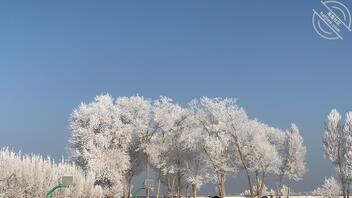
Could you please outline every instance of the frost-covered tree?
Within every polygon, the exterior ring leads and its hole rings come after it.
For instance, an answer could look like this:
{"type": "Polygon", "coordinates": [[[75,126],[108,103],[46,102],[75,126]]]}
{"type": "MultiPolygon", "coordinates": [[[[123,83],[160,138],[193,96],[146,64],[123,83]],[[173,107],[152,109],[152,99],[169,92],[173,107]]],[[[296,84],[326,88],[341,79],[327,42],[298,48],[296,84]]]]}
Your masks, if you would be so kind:
{"type": "MultiPolygon", "coordinates": [[[[160,100],[155,101],[154,106],[154,121],[157,128],[158,134],[153,140],[159,143],[162,147],[161,149],[158,144],[156,147],[154,142],[149,146],[154,148],[150,148],[149,151],[155,151],[160,153],[156,153],[157,157],[153,158],[155,160],[159,160],[157,166],[160,170],[159,173],[173,177],[176,181],[170,180],[171,182],[176,184],[176,191],[179,198],[181,195],[181,187],[183,186],[182,182],[184,179],[184,174],[187,167],[184,158],[187,153],[185,148],[186,140],[187,136],[183,135],[188,124],[187,120],[190,114],[188,110],[184,108],[177,104],[172,103],[172,99],[165,97],[161,97],[160,100]]],[[[171,190],[172,189],[168,188],[169,196],[171,196],[171,190]]],[[[151,153],[150,155],[156,155],[151,153]]]]}
{"type": "Polygon", "coordinates": [[[212,167],[218,182],[220,196],[224,196],[224,185],[225,174],[231,174],[236,173],[240,170],[244,170],[247,177],[248,184],[251,197],[260,196],[263,191],[266,179],[269,173],[274,173],[278,167],[279,163],[279,158],[275,144],[268,139],[278,130],[256,120],[252,120],[248,119],[245,110],[237,106],[235,99],[220,99],[218,98],[212,99],[204,97],[197,101],[192,101],[192,107],[195,111],[196,119],[203,128],[203,133],[200,138],[203,149],[208,159],[209,166],[212,167]]]}
{"type": "Polygon", "coordinates": [[[202,185],[208,181],[210,177],[209,173],[209,169],[206,163],[206,156],[204,156],[204,153],[199,151],[198,148],[190,148],[186,153],[185,151],[185,156],[184,161],[185,159],[186,166],[184,170],[184,175],[186,183],[190,185],[192,192],[192,194],[193,198],[197,198],[197,191],[202,185]]]}
{"type": "Polygon", "coordinates": [[[57,163],[49,158],[44,159],[42,156],[33,154],[29,155],[24,155],[20,153],[16,153],[6,148],[2,148],[0,151],[0,197],[45,197],[47,191],[57,185],[61,176],[71,175],[74,179],[73,185],[68,188],[61,189],[55,192],[55,197],[59,198],[70,197],[78,198],[81,197],[94,198],[99,197],[103,197],[103,189],[99,186],[95,185],[95,174],[89,171],[85,172],[81,169],[73,164],[63,162],[57,163]]]}
{"type": "MultiPolygon", "coordinates": [[[[343,130],[344,137],[345,143],[345,156],[346,163],[347,175],[351,174],[352,170],[352,112],[347,112],[346,115],[345,122],[343,130]]],[[[347,188],[346,192],[348,198],[350,193],[349,189],[350,185],[350,184],[351,183],[347,182],[347,188]]]]}
{"type": "Polygon", "coordinates": [[[186,128],[183,134],[185,140],[184,151],[184,159],[186,166],[184,172],[186,182],[191,188],[193,198],[196,198],[197,194],[197,191],[202,185],[210,180],[210,168],[207,163],[207,156],[203,150],[202,143],[202,138],[203,132],[202,128],[196,120],[195,121],[194,113],[190,113],[192,114],[188,118],[188,123],[186,128]]]}
{"type": "MultiPolygon", "coordinates": [[[[290,181],[297,181],[302,180],[304,175],[306,171],[306,161],[305,163],[306,148],[303,143],[303,139],[299,132],[299,131],[298,127],[294,124],[292,124],[288,134],[287,140],[288,152],[286,166],[287,166],[288,188],[290,191],[290,181]]],[[[288,196],[289,194],[289,190],[288,192],[288,196]]]]}
{"type": "Polygon", "coordinates": [[[186,164],[186,168],[184,172],[186,182],[191,185],[192,194],[193,198],[196,198],[197,194],[197,190],[205,183],[210,179],[209,170],[209,168],[206,162],[207,159],[206,156],[199,145],[200,145],[197,138],[196,140],[194,137],[189,137],[187,145],[187,150],[185,153],[185,157],[184,159],[186,164]]]}
{"type": "Polygon", "coordinates": [[[225,197],[225,175],[230,174],[237,173],[239,169],[237,161],[230,157],[236,152],[235,147],[231,141],[231,133],[238,133],[244,123],[246,122],[247,118],[246,114],[243,109],[238,107],[234,99],[224,99],[216,98],[212,99],[204,97],[199,100],[195,100],[191,102],[191,107],[195,114],[195,119],[202,128],[202,135],[199,135],[200,145],[207,158],[207,162],[212,169],[214,174],[214,180],[217,182],[219,194],[221,198],[225,197]]]}
{"type": "Polygon", "coordinates": [[[71,116],[70,126],[72,131],[72,134],[70,139],[71,147],[71,155],[73,160],[85,170],[95,171],[96,175],[97,184],[101,185],[105,188],[110,189],[111,194],[115,194],[121,190],[120,187],[122,186],[125,198],[128,196],[124,177],[130,166],[128,151],[130,142],[132,138],[132,134],[129,127],[125,126],[121,119],[120,111],[116,106],[113,99],[108,95],[101,95],[96,97],[94,101],[88,104],[82,103],[77,110],[75,109],[71,116]]]}
{"type": "MultiPolygon", "coordinates": [[[[155,135],[151,137],[150,142],[150,144],[146,146],[146,153],[148,154],[149,158],[149,162],[152,167],[157,174],[157,180],[156,197],[159,198],[160,196],[160,190],[162,177],[164,176],[162,171],[164,168],[166,163],[164,163],[165,156],[166,156],[168,152],[166,146],[163,146],[166,144],[163,139],[162,135],[160,133],[156,133],[155,135]]],[[[170,182],[165,182],[166,185],[172,183],[170,182]]],[[[168,188],[171,189],[171,186],[168,188]]]]}
{"type": "Polygon", "coordinates": [[[329,178],[325,178],[324,184],[320,187],[313,191],[311,194],[319,196],[323,196],[325,198],[337,198],[340,196],[341,190],[341,189],[338,183],[333,176],[329,178]]]}
{"type": "Polygon", "coordinates": [[[125,172],[125,176],[126,190],[128,193],[128,197],[130,197],[132,184],[132,179],[136,176],[142,171],[144,166],[146,162],[144,153],[142,149],[140,147],[140,143],[139,139],[134,136],[133,135],[130,145],[128,149],[129,161],[130,166],[129,167],[125,172]]]}
{"type": "Polygon", "coordinates": [[[282,195],[281,193],[280,195],[281,190],[279,190],[283,188],[283,181],[287,168],[285,164],[285,160],[287,157],[287,143],[286,145],[287,139],[287,131],[285,132],[280,129],[276,129],[272,128],[274,130],[269,130],[267,134],[269,142],[275,146],[278,154],[279,159],[278,166],[274,172],[274,176],[275,174],[277,178],[276,181],[276,196],[278,197],[282,195]]]}
{"type": "Polygon", "coordinates": [[[133,133],[132,134],[137,136],[141,144],[140,146],[142,150],[149,144],[149,141],[155,132],[155,129],[153,123],[153,108],[152,104],[150,100],[138,95],[137,96],[125,97],[118,97],[116,100],[116,105],[120,112],[120,118],[126,129],[133,133]]]}
{"type": "Polygon", "coordinates": [[[261,196],[264,188],[266,179],[269,173],[274,173],[279,165],[279,159],[276,147],[270,142],[267,135],[277,130],[273,128],[256,120],[250,120],[243,129],[241,133],[234,140],[237,147],[239,159],[241,163],[242,168],[245,172],[247,177],[249,189],[251,197],[261,196]],[[255,184],[252,175],[254,173],[255,184]]]}
{"type": "MultiPolygon", "coordinates": [[[[288,180],[288,186],[287,196],[289,196],[290,191],[289,187],[291,181],[298,181],[302,179],[306,171],[306,161],[305,163],[306,148],[303,143],[303,139],[299,132],[298,128],[295,124],[291,124],[291,127],[287,131],[285,135],[285,139],[283,142],[281,154],[281,163],[279,167],[278,173],[279,179],[279,189],[283,188],[282,187],[283,181],[282,181],[285,176],[288,180]]],[[[279,194],[280,197],[283,194],[279,194]]]]}
{"type": "MultiPolygon", "coordinates": [[[[131,135],[131,140],[128,144],[128,152],[130,161],[130,165],[125,174],[125,178],[127,185],[128,196],[130,195],[131,189],[131,184],[133,177],[139,173],[145,168],[147,169],[149,158],[145,150],[151,139],[155,131],[153,127],[152,121],[153,117],[152,113],[152,105],[150,100],[143,97],[136,95],[138,96],[124,97],[118,97],[116,100],[116,107],[119,111],[120,119],[126,132],[129,132],[131,135]]],[[[146,191],[147,196],[149,196],[149,188],[146,191]]]]}
{"type": "Polygon", "coordinates": [[[350,144],[350,135],[348,127],[350,118],[350,114],[347,114],[346,119],[346,123],[345,127],[342,126],[340,113],[336,109],[332,109],[325,122],[325,130],[323,138],[324,157],[332,162],[333,166],[334,165],[341,184],[341,188],[343,196],[346,197],[347,191],[347,180],[349,168],[348,165],[351,156],[349,151],[351,148],[345,147],[350,144]]]}

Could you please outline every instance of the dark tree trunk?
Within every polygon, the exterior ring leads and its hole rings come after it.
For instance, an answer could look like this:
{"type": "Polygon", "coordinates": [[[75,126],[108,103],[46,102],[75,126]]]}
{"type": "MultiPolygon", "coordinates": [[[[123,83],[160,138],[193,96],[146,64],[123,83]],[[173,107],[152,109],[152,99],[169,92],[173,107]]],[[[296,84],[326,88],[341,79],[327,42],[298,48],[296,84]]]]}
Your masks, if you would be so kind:
{"type": "Polygon", "coordinates": [[[283,175],[280,175],[278,181],[279,182],[277,186],[277,190],[276,195],[278,198],[281,198],[281,191],[283,184],[282,185],[283,181],[283,175]]]}
{"type": "Polygon", "coordinates": [[[128,198],[130,198],[131,190],[131,185],[133,176],[132,176],[128,178],[128,198]]]}
{"type": "Polygon", "coordinates": [[[225,176],[224,173],[220,172],[222,173],[218,173],[218,184],[219,196],[220,198],[224,198],[225,194],[225,188],[224,181],[225,177],[224,179],[225,176]]]}
{"type": "Polygon", "coordinates": [[[195,198],[196,198],[196,184],[192,184],[192,197],[195,198]]]}
{"type": "Polygon", "coordinates": [[[178,171],[177,178],[177,197],[180,198],[181,198],[181,175],[178,171]]]}
{"type": "Polygon", "coordinates": [[[287,190],[288,191],[287,194],[287,198],[289,198],[290,192],[290,179],[288,179],[288,183],[287,190]]]}
{"type": "Polygon", "coordinates": [[[156,194],[157,192],[156,197],[157,198],[161,197],[160,196],[160,188],[161,180],[160,182],[161,178],[161,172],[158,173],[157,184],[157,191],[156,194]]]}
{"type": "Polygon", "coordinates": [[[347,198],[349,198],[350,191],[349,190],[350,186],[350,182],[348,180],[347,183],[347,191],[346,195],[347,193],[347,198]]]}

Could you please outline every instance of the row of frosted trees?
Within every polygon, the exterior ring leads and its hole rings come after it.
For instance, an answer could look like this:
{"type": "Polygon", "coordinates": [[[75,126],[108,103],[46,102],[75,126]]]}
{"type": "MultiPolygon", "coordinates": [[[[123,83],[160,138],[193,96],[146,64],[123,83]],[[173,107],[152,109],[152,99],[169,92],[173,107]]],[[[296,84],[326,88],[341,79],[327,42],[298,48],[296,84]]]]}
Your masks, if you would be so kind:
{"type": "MultiPolygon", "coordinates": [[[[86,171],[91,171],[95,173],[96,184],[102,186],[106,196],[122,195],[126,198],[130,196],[132,178],[141,172],[145,167],[150,166],[157,175],[156,188],[156,197],[160,198],[160,190],[163,186],[169,198],[175,194],[180,197],[185,189],[192,188],[192,195],[196,198],[196,193],[203,183],[214,182],[217,186],[219,196],[223,198],[225,194],[225,180],[227,176],[237,174],[242,170],[246,175],[249,193],[252,198],[261,196],[265,187],[265,183],[269,174],[277,175],[277,189],[281,189],[284,182],[289,186],[291,181],[300,181],[306,171],[305,160],[306,149],[298,128],[294,123],[287,131],[274,128],[255,119],[249,118],[244,109],[238,106],[235,99],[207,98],[194,99],[188,105],[183,107],[173,102],[170,98],[164,97],[154,101],[138,96],[113,98],[108,95],[99,95],[89,104],[83,103],[71,114],[70,125],[72,132],[70,140],[71,155],[74,162],[86,171]]],[[[277,190],[276,195],[280,196],[281,191],[277,190]]]]}
{"type": "Polygon", "coordinates": [[[49,158],[43,158],[42,156],[33,154],[31,155],[24,155],[20,153],[16,153],[6,148],[0,149],[0,198],[25,198],[44,197],[49,190],[58,184],[60,177],[66,175],[72,175],[74,178],[74,184],[69,188],[62,189],[58,192],[54,194],[56,198],[72,197],[77,198],[81,197],[90,198],[94,198],[103,197],[103,189],[98,186],[94,186],[95,180],[95,173],[89,171],[83,172],[81,168],[69,163],[63,162],[64,161],[57,163],[49,158]]]}
{"type": "MultiPolygon", "coordinates": [[[[0,197],[43,197],[48,189],[56,185],[62,175],[73,175],[75,179],[74,185],[57,193],[58,197],[72,196],[77,197],[101,197],[116,195],[129,197],[132,179],[147,166],[151,166],[157,174],[156,196],[160,198],[160,187],[165,187],[168,196],[176,195],[181,196],[183,190],[191,188],[193,196],[201,185],[210,181],[216,183],[221,197],[225,194],[224,184],[226,176],[235,175],[241,171],[245,172],[249,188],[244,194],[254,197],[266,193],[274,193],[266,189],[265,182],[269,173],[277,176],[276,195],[289,194],[291,190],[284,183],[289,186],[290,182],[301,180],[305,171],[305,148],[297,126],[293,124],[285,131],[271,127],[256,120],[248,118],[243,108],[238,107],[234,99],[204,98],[191,101],[185,108],[173,103],[171,99],[165,97],[152,101],[139,96],[112,98],[108,95],[96,96],[94,101],[88,104],[82,104],[72,114],[70,122],[72,131],[70,151],[74,164],[62,161],[58,163],[38,155],[24,155],[5,148],[0,150],[0,197]]],[[[352,112],[347,112],[344,120],[337,110],[333,109],[327,117],[323,139],[324,156],[334,164],[337,175],[337,181],[332,177],[325,179],[325,183],[310,194],[334,197],[341,195],[350,197],[348,177],[352,174],[352,112]]]]}

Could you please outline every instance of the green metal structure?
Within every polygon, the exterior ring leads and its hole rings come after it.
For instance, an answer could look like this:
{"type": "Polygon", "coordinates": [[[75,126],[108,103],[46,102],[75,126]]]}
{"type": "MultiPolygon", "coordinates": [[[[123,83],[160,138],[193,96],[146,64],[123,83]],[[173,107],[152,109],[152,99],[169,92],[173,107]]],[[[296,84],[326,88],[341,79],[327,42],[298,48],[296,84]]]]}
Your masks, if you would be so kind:
{"type": "Polygon", "coordinates": [[[53,194],[57,189],[64,188],[68,187],[62,184],[60,184],[56,186],[49,191],[48,192],[46,195],[46,198],[53,198],[53,194]]]}
{"type": "Polygon", "coordinates": [[[61,183],[56,186],[47,192],[46,197],[47,198],[53,198],[53,193],[57,190],[61,188],[66,188],[73,184],[73,177],[71,176],[63,176],[61,179],[61,183]]]}
{"type": "Polygon", "coordinates": [[[349,182],[352,182],[352,175],[349,175],[347,179],[348,179],[349,182]]]}
{"type": "Polygon", "coordinates": [[[141,187],[132,192],[132,198],[137,198],[138,193],[142,190],[145,190],[147,188],[144,186],[141,187]]]}

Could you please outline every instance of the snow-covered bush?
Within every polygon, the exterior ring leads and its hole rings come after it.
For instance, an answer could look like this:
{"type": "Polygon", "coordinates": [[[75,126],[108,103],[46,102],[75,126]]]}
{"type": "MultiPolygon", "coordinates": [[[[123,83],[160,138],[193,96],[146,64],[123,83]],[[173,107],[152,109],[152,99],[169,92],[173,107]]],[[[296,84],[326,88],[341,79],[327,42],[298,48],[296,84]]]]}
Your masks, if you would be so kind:
{"type": "MultiPolygon", "coordinates": [[[[272,189],[266,188],[268,187],[264,185],[262,193],[262,196],[275,195],[275,191],[272,189]]],[[[246,190],[239,195],[243,196],[249,196],[251,195],[250,190],[246,189],[248,190],[246,190]]],[[[253,188],[256,192],[257,189],[257,186],[253,186],[253,188]]]]}
{"type": "Polygon", "coordinates": [[[296,196],[301,195],[303,194],[300,192],[295,192],[291,187],[289,188],[288,186],[284,185],[283,184],[280,190],[279,189],[279,194],[283,197],[287,197],[289,194],[289,196],[292,195],[296,196]]]}
{"type": "Polygon", "coordinates": [[[59,198],[66,197],[74,197],[76,198],[81,197],[94,198],[103,197],[102,189],[98,186],[94,186],[95,180],[94,175],[90,171],[86,174],[79,168],[72,164],[62,162],[56,163],[49,158],[45,159],[39,155],[24,155],[20,153],[16,153],[6,148],[0,149],[0,197],[45,197],[46,193],[52,188],[57,185],[61,176],[70,175],[74,177],[74,183],[71,187],[59,190],[55,193],[55,197],[59,198]]]}
{"type": "MultiPolygon", "coordinates": [[[[297,196],[303,194],[299,192],[294,192],[292,188],[288,189],[289,188],[285,185],[282,185],[281,190],[280,188],[279,192],[281,196],[282,197],[286,197],[289,192],[289,196],[290,195],[294,195],[297,196]],[[288,192],[288,190],[289,190],[291,191],[288,192]]],[[[264,185],[262,194],[260,195],[263,196],[269,196],[267,195],[275,196],[277,192],[273,189],[271,189],[264,185]]],[[[239,195],[246,196],[250,196],[250,190],[246,189],[248,190],[246,190],[239,195]]],[[[257,189],[257,186],[253,186],[254,191],[258,190],[257,189]]],[[[310,193],[309,194],[310,196],[310,193]]]]}
{"type": "Polygon", "coordinates": [[[341,188],[338,183],[333,176],[329,178],[325,178],[325,181],[323,185],[312,192],[313,195],[318,195],[322,196],[326,198],[338,198],[341,193],[341,188]]]}

